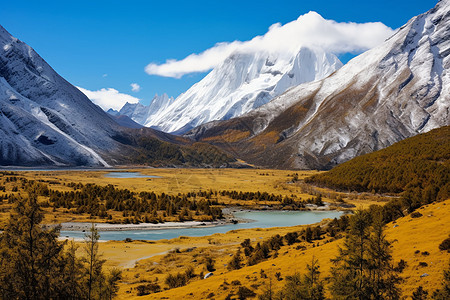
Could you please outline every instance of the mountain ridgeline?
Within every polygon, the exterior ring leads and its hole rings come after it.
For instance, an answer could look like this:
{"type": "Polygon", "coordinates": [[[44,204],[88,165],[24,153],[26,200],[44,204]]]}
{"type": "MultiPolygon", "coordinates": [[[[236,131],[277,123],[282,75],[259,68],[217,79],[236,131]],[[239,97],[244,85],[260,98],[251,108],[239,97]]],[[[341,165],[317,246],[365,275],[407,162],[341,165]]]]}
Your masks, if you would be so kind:
{"type": "Polygon", "coordinates": [[[112,116],[104,112],[76,88],[61,77],[29,46],[15,38],[0,26],[0,165],[43,166],[104,166],[134,164],[148,164],[160,166],[229,166],[238,159],[254,165],[269,168],[300,169],[328,169],[358,156],[385,148],[399,141],[449,124],[450,56],[450,0],[442,0],[428,12],[413,18],[382,44],[358,56],[343,66],[335,56],[320,49],[303,47],[292,53],[234,53],[204,78],[175,100],[166,95],[156,96],[149,108],[136,103],[126,105],[120,113],[130,116],[112,116]],[[132,120],[144,123],[152,128],[142,128],[132,120]],[[158,130],[184,135],[176,136],[158,130]]]}
{"type": "Polygon", "coordinates": [[[238,157],[250,163],[266,167],[312,169],[330,169],[334,166],[357,156],[384,148],[406,138],[440,127],[449,125],[450,77],[448,70],[450,66],[450,1],[440,1],[435,7],[426,13],[413,18],[382,44],[360,55],[323,80],[316,81],[294,87],[270,102],[244,115],[227,121],[207,123],[192,130],[185,135],[197,141],[206,141],[238,154],[238,157]]]}
{"type": "Polygon", "coordinates": [[[101,166],[120,165],[134,163],[162,166],[210,166],[219,167],[235,160],[212,145],[194,143],[187,139],[170,135],[147,128],[143,128],[129,119],[111,116],[90,101],[85,95],[55,72],[32,48],[9,34],[4,28],[0,26],[0,166],[101,166]]]}
{"type": "Polygon", "coordinates": [[[283,53],[264,51],[253,53],[236,52],[230,55],[222,64],[215,68],[204,78],[174,100],[166,95],[156,96],[148,107],[140,104],[126,104],[119,112],[128,116],[138,123],[142,125],[166,132],[181,134],[201,124],[215,120],[226,120],[246,113],[265,104],[291,87],[307,82],[322,79],[340,68],[342,64],[334,54],[328,53],[318,48],[303,47],[291,53],[283,53]]]}

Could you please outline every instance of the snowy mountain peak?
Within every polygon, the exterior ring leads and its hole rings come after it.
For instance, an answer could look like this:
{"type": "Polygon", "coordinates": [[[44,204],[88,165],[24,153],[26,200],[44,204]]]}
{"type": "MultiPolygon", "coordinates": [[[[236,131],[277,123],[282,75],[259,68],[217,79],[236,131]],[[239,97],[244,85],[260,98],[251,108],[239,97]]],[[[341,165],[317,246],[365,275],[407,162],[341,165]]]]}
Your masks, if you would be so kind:
{"type": "Polygon", "coordinates": [[[292,53],[287,52],[279,53],[264,51],[254,53],[244,52],[236,52],[232,54],[218,67],[214,69],[203,79],[173,101],[162,96],[154,99],[149,107],[127,105],[120,112],[130,117],[135,121],[146,126],[167,132],[183,133],[201,124],[214,120],[226,120],[246,113],[268,102],[291,87],[302,83],[322,79],[341,67],[343,65],[336,56],[316,48],[303,47],[292,53]]]}
{"type": "Polygon", "coordinates": [[[130,117],[134,121],[140,124],[145,124],[156,114],[161,111],[165,109],[174,101],[174,97],[170,97],[165,93],[160,96],[156,93],[155,95],[150,104],[150,105],[146,106],[140,103],[127,103],[120,109],[119,114],[124,115],[130,117]]]}
{"type": "Polygon", "coordinates": [[[201,141],[221,141],[224,135],[234,142],[227,143],[227,147],[240,154],[241,158],[250,163],[267,167],[302,168],[329,168],[359,155],[381,149],[401,140],[438,127],[449,125],[450,81],[450,0],[440,2],[428,12],[413,18],[382,44],[356,57],[331,75],[319,81],[299,85],[289,90],[265,105],[233,121],[216,122],[197,127],[188,134],[191,138],[201,141]]]}

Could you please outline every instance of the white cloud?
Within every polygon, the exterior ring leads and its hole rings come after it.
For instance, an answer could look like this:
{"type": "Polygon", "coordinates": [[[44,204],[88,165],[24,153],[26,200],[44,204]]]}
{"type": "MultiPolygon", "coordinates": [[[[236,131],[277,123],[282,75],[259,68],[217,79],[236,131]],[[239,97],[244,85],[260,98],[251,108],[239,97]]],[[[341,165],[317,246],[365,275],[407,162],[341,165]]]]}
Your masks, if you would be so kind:
{"type": "Polygon", "coordinates": [[[109,75],[105,73],[105,74],[102,75],[103,78],[104,76],[104,78],[108,76],[109,75]]]}
{"type": "Polygon", "coordinates": [[[199,54],[192,54],[181,60],[168,59],[164,64],[149,63],[144,70],[151,75],[179,78],[186,74],[197,72],[205,72],[219,65],[231,54],[235,51],[249,53],[264,51],[279,53],[291,53],[299,50],[300,46],[319,47],[336,54],[351,52],[356,53],[367,50],[379,44],[395,32],[381,22],[367,23],[341,23],[331,20],[327,20],[315,12],[310,12],[285,25],[278,23],[271,25],[268,32],[262,36],[257,36],[248,41],[239,41],[219,43],[199,54]]]}
{"type": "Polygon", "coordinates": [[[99,90],[95,91],[91,91],[80,87],[77,87],[80,91],[86,95],[91,101],[98,105],[104,110],[106,111],[111,108],[115,110],[120,110],[126,102],[132,103],[136,103],[141,100],[128,94],[121,93],[115,89],[111,88],[103,88],[99,90]]]}
{"type": "Polygon", "coordinates": [[[134,92],[139,92],[141,89],[140,85],[136,83],[131,83],[130,86],[131,86],[131,90],[134,92]]]}

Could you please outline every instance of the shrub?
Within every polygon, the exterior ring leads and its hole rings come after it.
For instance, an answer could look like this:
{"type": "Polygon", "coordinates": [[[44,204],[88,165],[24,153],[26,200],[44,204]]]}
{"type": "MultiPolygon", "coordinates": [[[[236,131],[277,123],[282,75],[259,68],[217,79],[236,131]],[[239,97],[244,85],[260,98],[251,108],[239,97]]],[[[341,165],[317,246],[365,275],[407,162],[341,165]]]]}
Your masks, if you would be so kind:
{"type": "Polygon", "coordinates": [[[442,251],[448,250],[446,251],[450,252],[450,237],[446,239],[439,245],[439,249],[442,251]]]}
{"type": "Polygon", "coordinates": [[[411,217],[414,218],[418,218],[423,216],[420,212],[416,211],[412,213],[411,212],[411,217]]]}
{"type": "Polygon", "coordinates": [[[169,288],[173,288],[180,287],[186,285],[187,281],[187,279],[186,275],[182,273],[177,273],[179,274],[175,275],[170,274],[166,277],[165,282],[169,287],[169,288]]]}
{"type": "Polygon", "coordinates": [[[255,297],[256,295],[253,291],[248,288],[244,286],[240,286],[237,295],[239,300],[240,299],[247,299],[249,297],[255,297]]]}
{"type": "Polygon", "coordinates": [[[206,269],[210,272],[216,271],[215,270],[215,262],[212,257],[207,257],[206,260],[206,264],[205,262],[206,269]]]}
{"type": "Polygon", "coordinates": [[[147,295],[151,293],[156,293],[161,291],[161,289],[159,285],[155,283],[151,283],[144,285],[140,285],[136,288],[137,290],[137,294],[138,296],[142,296],[147,295]]]}

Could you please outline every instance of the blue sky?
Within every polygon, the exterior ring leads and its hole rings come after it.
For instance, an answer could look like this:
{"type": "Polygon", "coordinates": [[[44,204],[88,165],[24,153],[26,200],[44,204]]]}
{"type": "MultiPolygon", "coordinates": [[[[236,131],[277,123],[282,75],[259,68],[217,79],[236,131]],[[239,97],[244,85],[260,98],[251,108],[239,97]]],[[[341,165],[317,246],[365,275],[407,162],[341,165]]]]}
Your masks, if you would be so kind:
{"type": "MultiPolygon", "coordinates": [[[[277,23],[286,24],[311,11],[319,13],[323,18],[340,22],[381,22],[393,29],[400,27],[412,17],[428,10],[435,5],[436,1],[425,0],[415,1],[398,0],[394,1],[311,1],[268,0],[252,1],[136,1],[132,0],[124,1],[29,1],[2,1],[0,12],[0,24],[12,34],[31,46],[61,75],[74,85],[94,91],[104,88],[111,88],[140,99],[142,103],[148,104],[155,93],[166,93],[170,96],[177,96],[203,77],[205,73],[187,74],[178,79],[147,74],[144,70],[149,63],[162,64],[168,59],[181,60],[193,53],[200,53],[212,47],[219,42],[247,41],[258,35],[264,35],[272,24],[277,23]],[[137,83],[141,90],[132,91],[131,83],[137,83]]],[[[341,54],[340,57],[345,63],[352,55],[341,54]]]]}

